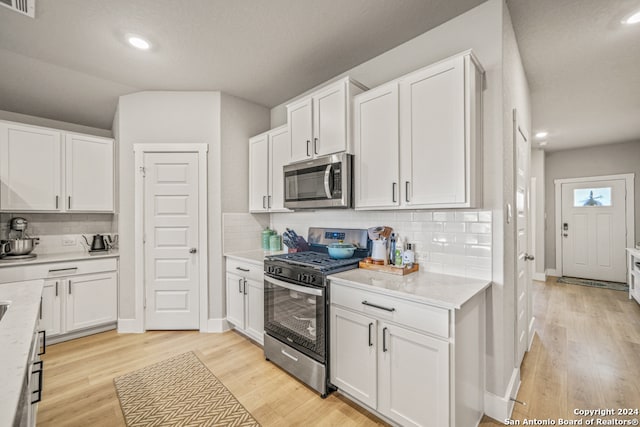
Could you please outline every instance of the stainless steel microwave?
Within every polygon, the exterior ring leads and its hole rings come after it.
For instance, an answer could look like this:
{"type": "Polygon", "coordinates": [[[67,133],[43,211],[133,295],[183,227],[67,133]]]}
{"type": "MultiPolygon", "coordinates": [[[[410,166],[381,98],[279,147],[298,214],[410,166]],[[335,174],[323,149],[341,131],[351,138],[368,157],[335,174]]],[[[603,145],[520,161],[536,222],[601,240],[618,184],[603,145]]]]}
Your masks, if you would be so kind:
{"type": "Polygon", "coordinates": [[[300,162],[284,166],[284,207],[292,209],[341,208],[347,208],[351,207],[352,184],[351,180],[352,158],[351,154],[340,153],[300,162]]]}

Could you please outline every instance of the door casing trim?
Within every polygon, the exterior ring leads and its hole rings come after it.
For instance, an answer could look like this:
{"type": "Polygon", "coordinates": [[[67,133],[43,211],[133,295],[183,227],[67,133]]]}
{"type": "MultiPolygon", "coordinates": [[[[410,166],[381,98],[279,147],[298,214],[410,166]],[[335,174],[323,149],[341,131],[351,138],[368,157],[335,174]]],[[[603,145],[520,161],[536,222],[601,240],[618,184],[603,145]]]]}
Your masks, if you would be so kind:
{"type": "Polygon", "coordinates": [[[626,199],[625,210],[626,232],[626,247],[634,247],[635,234],[634,189],[634,183],[635,173],[608,175],[587,177],[554,179],[555,191],[555,223],[556,235],[555,239],[556,261],[555,274],[560,278],[563,274],[562,239],[561,240],[562,230],[562,184],[616,180],[625,180],[626,199]]]}
{"type": "Polygon", "coordinates": [[[134,144],[135,168],[135,188],[134,193],[135,203],[134,207],[135,215],[134,223],[135,267],[135,314],[136,332],[146,332],[144,305],[145,292],[144,259],[144,177],[142,171],[144,167],[144,153],[198,153],[198,217],[199,236],[198,240],[199,268],[199,330],[205,333],[208,329],[208,304],[209,296],[208,273],[208,237],[207,166],[207,160],[208,144],[175,144],[171,143],[161,144],[144,144],[134,144]]]}

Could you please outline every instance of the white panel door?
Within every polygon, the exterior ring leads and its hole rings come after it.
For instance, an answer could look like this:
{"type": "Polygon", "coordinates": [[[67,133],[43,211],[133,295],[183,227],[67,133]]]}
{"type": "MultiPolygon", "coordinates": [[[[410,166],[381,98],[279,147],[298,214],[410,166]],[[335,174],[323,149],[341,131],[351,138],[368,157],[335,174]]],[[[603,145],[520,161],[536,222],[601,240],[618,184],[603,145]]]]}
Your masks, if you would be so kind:
{"type": "Polygon", "coordinates": [[[626,188],[624,179],[569,183],[562,184],[562,222],[560,226],[562,235],[562,268],[564,276],[619,282],[626,282],[626,188]]]}
{"type": "Polygon", "coordinates": [[[66,155],[66,210],[71,211],[92,211],[109,212],[114,210],[114,164],[113,139],[97,138],[83,135],[67,134],[65,147],[66,155]]]}
{"type": "Polygon", "coordinates": [[[269,161],[270,167],[269,178],[270,176],[269,185],[270,188],[269,193],[270,199],[267,203],[270,211],[290,211],[284,208],[284,177],[283,166],[291,162],[291,144],[287,128],[283,127],[281,130],[274,131],[269,134],[270,141],[269,146],[269,161]]]}
{"type": "Polygon", "coordinates": [[[413,74],[400,81],[401,176],[402,174],[401,192],[405,204],[410,207],[424,205],[434,206],[466,202],[466,168],[465,125],[464,58],[460,57],[413,74]]]}
{"type": "Polygon", "coordinates": [[[376,320],[372,318],[336,307],[332,305],[330,309],[331,344],[330,349],[331,364],[330,375],[332,384],[368,406],[375,409],[377,404],[377,374],[376,370],[377,354],[376,320]]]}
{"type": "Polygon", "coordinates": [[[144,153],[144,209],[146,310],[145,308],[146,329],[199,329],[199,258],[197,254],[198,234],[198,153],[144,153]]]}
{"type": "Polygon", "coordinates": [[[43,128],[23,126],[5,123],[0,123],[0,209],[18,211],[18,212],[39,210],[46,211],[57,211],[63,207],[61,188],[62,177],[61,170],[61,133],[43,128]]]}
{"type": "Polygon", "coordinates": [[[229,273],[226,276],[227,321],[234,325],[237,328],[245,330],[245,314],[244,284],[245,278],[229,273]]]}
{"type": "Polygon", "coordinates": [[[245,326],[245,332],[258,342],[263,343],[264,327],[264,283],[252,280],[247,280],[244,282],[245,314],[246,321],[245,326]]]}
{"type": "Polygon", "coordinates": [[[269,143],[267,134],[263,134],[249,140],[249,151],[250,155],[249,164],[249,210],[252,212],[268,212],[268,200],[269,184],[268,180],[269,176],[269,172],[268,168],[269,162],[269,143]]]}
{"type": "Polygon", "coordinates": [[[85,275],[67,279],[66,314],[66,327],[65,332],[96,326],[117,321],[117,277],[116,272],[109,273],[85,275]]]}
{"type": "Polygon", "coordinates": [[[429,337],[398,326],[381,323],[379,327],[380,358],[379,363],[379,401],[378,410],[384,415],[404,426],[417,426],[440,427],[449,426],[449,346],[448,342],[429,337]]]}
{"type": "Polygon", "coordinates": [[[56,335],[61,333],[61,297],[64,290],[64,284],[63,279],[58,279],[56,280],[46,280],[44,283],[41,304],[39,326],[39,330],[45,330],[47,337],[56,335]]]}
{"type": "Polygon", "coordinates": [[[520,366],[528,345],[528,330],[530,316],[529,305],[531,282],[530,261],[534,257],[529,255],[529,244],[528,240],[529,234],[528,226],[529,210],[529,160],[530,146],[527,133],[518,123],[514,113],[514,132],[516,156],[515,173],[515,190],[516,198],[515,202],[516,226],[516,287],[515,291],[516,319],[516,365],[520,366]]]}
{"type": "Polygon", "coordinates": [[[345,151],[347,148],[347,116],[346,107],[347,103],[346,94],[346,82],[341,82],[314,96],[313,100],[314,104],[313,108],[314,118],[314,140],[312,146],[313,156],[320,156],[345,151]]]}
{"type": "Polygon", "coordinates": [[[291,141],[291,161],[298,161],[307,159],[313,156],[312,148],[313,126],[313,100],[310,98],[288,107],[288,124],[291,141]]]}
{"type": "Polygon", "coordinates": [[[399,139],[398,116],[398,88],[397,83],[388,85],[373,89],[357,96],[354,101],[355,107],[355,145],[354,168],[355,208],[361,208],[394,207],[399,205],[399,139]]]}

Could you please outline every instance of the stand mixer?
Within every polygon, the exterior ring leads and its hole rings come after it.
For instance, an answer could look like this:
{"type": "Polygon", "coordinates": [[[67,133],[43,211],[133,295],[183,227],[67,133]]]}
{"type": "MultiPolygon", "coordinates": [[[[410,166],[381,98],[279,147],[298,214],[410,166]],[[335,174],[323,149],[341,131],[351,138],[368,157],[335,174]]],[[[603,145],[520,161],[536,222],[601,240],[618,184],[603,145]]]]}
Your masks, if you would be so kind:
{"type": "Polygon", "coordinates": [[[4,257],[14,259],[34,258],[37,254],[31,254],[37,244],[39,244],[39,237],[30,237],[26,232],[28,222],[25,218],[19,217],[15,217],[10,220],[9,225],[10,229],[9,234],[9,239],[0,241],[0,257],[4,257]],[[15,237],[12,237],[12,233],[15,237]]]}

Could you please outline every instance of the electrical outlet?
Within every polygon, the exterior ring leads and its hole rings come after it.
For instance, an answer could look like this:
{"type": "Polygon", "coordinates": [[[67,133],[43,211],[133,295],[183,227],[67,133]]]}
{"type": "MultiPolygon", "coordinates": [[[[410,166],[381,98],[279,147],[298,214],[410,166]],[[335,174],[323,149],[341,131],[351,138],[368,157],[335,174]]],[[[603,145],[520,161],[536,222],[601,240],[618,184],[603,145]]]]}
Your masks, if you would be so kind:
{"type": "Polygon", "coordinates": [[[62,246],[74,246],[77,244],[77,240],[75,236],[74,236],[67,235],[62,237],[62,246]]]}

